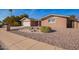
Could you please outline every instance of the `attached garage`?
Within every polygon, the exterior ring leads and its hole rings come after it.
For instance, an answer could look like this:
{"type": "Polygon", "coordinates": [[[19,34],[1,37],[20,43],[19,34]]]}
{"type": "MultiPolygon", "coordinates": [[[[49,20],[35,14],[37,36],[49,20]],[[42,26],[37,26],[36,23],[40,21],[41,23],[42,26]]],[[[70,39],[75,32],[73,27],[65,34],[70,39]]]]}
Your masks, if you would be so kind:
{"type": "Polygon", "coordinates": [[[31,26],[30,23],[31,22],[22,22],[22,25],[25,26],[31,26]]]}
{"type": "Polygon", "coordinates": [[[24,17],[23,19],[22,17],[21,21],[20,19],[22,26],[41,26],[41,21],[32,20],[32,19],[24,17]]]}
{"type": "Polygon", "coordinates": [[[22,26],[31,26],[31,20],[29,18],[23,17],[25,18],[21,19],[21,22],[22,26]]]}

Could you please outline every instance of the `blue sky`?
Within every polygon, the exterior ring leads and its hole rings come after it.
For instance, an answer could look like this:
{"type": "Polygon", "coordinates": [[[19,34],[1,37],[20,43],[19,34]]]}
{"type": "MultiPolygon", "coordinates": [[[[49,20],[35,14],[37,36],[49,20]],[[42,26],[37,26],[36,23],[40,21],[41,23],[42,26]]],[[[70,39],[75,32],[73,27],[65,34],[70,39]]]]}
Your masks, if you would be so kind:
{"type": "MultiPolygon", "coordinates": [[[[12,14],[16,16],[16,15],[27,14],[28,14],[30,18],[40,19],[41,18],[47,15],[52,14],[66,15],[68,16],[69,15],[77,15],[75,16],[79,17],[79,9],[13,9],[13,13],[12,14]]],[[[2,20],[8,16],[10,16],[10,11],[9,13],[8,9],[0,9],[0,20],[2,20]]]]}

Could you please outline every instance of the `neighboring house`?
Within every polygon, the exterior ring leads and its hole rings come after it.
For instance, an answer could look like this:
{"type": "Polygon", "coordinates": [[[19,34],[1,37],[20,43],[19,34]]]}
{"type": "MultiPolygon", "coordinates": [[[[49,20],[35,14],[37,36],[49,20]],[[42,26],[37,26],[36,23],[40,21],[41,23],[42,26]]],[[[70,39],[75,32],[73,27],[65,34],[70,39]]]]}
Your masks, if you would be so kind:
{"type": "Polygon", "coordinates": [[[40,26],[41,24],[41,22],[39,21],[33,20],[29,18],[24,17],[23,19],[22,17],[21,21],[20,19],[22,26],[40,26]]]}
{"type": "Polygon", "coordinates": [[[57,15],[49,15],[47,16],[42,18],[41,21],[41,26],[48,26],[52,28],[52,29],[59,28],[63,28],[61,29],[68,28],[79,28],[79,21],[73,21],[69,19],[68,20],[69,16],[57,15]]]}

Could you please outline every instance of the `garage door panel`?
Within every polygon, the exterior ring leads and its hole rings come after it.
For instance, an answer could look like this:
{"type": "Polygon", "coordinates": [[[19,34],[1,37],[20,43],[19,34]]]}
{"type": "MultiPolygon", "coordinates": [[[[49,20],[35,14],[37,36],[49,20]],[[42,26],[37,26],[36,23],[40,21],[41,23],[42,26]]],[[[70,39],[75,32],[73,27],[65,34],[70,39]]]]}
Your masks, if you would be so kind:
{"type": "Polygon", "coordinates": [[[23,22],[23,26],[30,26],[30,22],[23,22]]]}

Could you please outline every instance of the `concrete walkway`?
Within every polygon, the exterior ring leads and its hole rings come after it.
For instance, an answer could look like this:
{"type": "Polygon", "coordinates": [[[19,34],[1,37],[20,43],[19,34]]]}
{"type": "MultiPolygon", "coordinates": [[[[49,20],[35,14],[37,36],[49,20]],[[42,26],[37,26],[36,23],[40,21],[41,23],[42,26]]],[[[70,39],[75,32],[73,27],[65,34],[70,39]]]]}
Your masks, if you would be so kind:
{"type": "Polygon", "coordinates": [[[1,43],[0,44],[2,44],[2,45],[5,49],[12,50],[61,50],[63,49],[55,46],[54,46],[41,42],[28,38],[22,36],[12,33],[6,31],[2,29],[0,29],[0,39],[1,43]]]}

